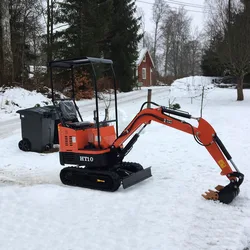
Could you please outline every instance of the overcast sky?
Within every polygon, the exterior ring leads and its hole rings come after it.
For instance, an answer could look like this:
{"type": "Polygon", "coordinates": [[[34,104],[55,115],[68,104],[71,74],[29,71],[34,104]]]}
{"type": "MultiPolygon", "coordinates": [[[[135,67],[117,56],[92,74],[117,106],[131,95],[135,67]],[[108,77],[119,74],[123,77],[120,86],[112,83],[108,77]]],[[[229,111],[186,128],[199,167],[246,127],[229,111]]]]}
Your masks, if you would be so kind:
{"type": "MultiPolygon", "coordinates": [[[[200,31],[202,29],[205,21],[206,15],[204,12],[205,0],[166,0],[166,2],[170,7],[174,9],[186,4],[187,5],[183,7],[187,10],[188,10],[188,15],[192,17],[193,21],[192,22],[192,28],[198,27],[200,31]]],[[[152,9],[154,1],[155,0],[136,0],[137,9],[138,8],[142,9],[144,13],[145,23],[145,30],[148,32],[152,33],[153,28],[152,23],[152,9]]]]}

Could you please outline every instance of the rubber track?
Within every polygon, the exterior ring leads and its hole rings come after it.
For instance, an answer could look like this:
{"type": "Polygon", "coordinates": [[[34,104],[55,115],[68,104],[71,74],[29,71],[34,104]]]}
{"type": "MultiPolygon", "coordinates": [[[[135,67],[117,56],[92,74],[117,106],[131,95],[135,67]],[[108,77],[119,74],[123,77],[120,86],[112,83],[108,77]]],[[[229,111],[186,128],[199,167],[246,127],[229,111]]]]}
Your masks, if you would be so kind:
{"type": "Polygon", "coordinates": [[[121,183],[121,179],[119,175],[117,173],[110,171],[106,171],[92,170],[83,168],[75,167],[67,167],[63,169],[62,169],[60,174],[60,178],[63,184],[71,186],[76,186],[84,188],[94,189],[97,190],[114,192],[115,191],[119,188],[121,183]]]}

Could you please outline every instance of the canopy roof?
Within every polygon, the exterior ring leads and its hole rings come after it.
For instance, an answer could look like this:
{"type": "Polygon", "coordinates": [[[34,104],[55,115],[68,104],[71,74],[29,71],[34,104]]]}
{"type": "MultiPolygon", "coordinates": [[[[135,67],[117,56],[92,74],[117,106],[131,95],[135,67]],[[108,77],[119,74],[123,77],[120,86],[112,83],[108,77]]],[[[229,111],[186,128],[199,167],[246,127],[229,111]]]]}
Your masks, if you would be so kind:
{"type": "Polygon", "coordinates": [[[112,64],[113,64],[113,61],[108,59],[99,58],[89,57],[80,57],[82,58],[66,59],[60,60],[56,60],[49,62],[49,66],[52,67],[68,68],[72,67],[76,65],[79,66],[87,64],[95,63],[112,64]]]}

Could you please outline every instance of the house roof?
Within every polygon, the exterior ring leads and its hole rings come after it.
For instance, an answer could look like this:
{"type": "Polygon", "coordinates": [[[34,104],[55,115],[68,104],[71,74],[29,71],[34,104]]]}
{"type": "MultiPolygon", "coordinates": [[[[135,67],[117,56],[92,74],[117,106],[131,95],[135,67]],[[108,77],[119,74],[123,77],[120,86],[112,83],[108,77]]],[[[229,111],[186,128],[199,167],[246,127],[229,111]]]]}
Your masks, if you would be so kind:
{"type": "Polygon", "coordinates": [[[137,61],[136,60],[136,64],[138,67],[141,63],[143,59],[147,52],[148,52],[150,59],[152,62],[154,68],[154,61],[153,61],[151,56],[150,53],[146,47],[145,47],[143,48],[139,51],[139,55],[137,61]]]}

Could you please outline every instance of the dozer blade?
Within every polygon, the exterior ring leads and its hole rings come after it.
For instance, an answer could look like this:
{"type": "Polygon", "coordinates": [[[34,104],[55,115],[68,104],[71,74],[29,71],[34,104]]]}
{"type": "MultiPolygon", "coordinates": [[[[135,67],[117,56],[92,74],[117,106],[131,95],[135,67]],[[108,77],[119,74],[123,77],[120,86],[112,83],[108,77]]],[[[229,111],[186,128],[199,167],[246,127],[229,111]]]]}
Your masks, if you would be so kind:
{"type": "Polygon", "coordinates": [[[151,177],[152,176],[151,171],[151,167],[148,167],[148,168],[141,170],[130,175],[122,180],[122,184],[124,189],[125,189],[134,185],[151,177]]]}

